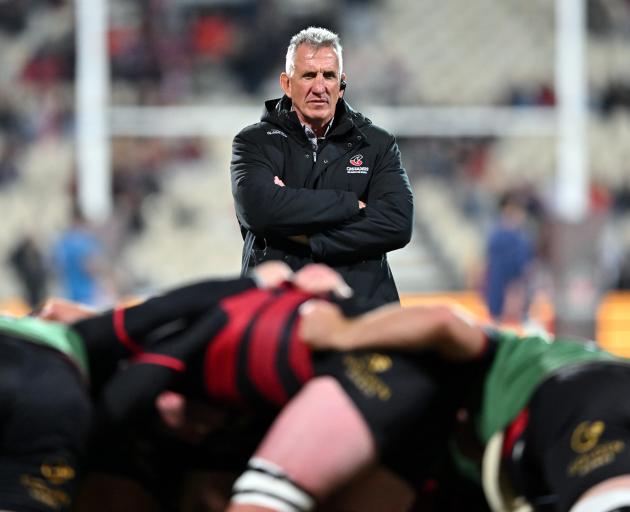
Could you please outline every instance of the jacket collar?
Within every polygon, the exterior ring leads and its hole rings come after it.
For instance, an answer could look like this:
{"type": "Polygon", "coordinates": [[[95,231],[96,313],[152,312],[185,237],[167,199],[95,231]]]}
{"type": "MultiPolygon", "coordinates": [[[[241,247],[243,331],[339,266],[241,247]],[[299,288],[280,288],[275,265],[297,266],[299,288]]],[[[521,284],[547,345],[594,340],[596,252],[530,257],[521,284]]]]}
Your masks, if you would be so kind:
{"type": "MultiPolygon", "coordinates": [[[[295,112],[291,110],[291,99],[285,95],[281,98],[273,99],[266,101],[261,121],[270,123],[281,126],[287,130],[296,133],[297,129],[301,133],[303,138],[305,138],[304,131],[295,112]]],[[[370,123],[370,121],[350,107],[350,106],[344,99],[340,98],[336,107],[333,124],[328,133],[328,138],[343,137],[355,130],[362,135],[365,141],[365,135],[360,128],[370,123]]]]}

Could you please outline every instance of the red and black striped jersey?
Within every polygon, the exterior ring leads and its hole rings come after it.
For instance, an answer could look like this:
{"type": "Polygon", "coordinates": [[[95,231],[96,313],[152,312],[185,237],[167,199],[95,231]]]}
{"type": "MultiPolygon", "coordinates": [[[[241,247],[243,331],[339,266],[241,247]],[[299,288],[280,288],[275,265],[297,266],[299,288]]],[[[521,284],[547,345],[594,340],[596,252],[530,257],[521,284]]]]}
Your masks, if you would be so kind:
{"type": "Polygon", "coordinates": [[[251,289],[225,298],[218,303],[228,318],[227,323],[209,344],[204,357],[204,380],[207,393],[211,399],[232,404],[258,404],[262,401],[281,407],[313,374],[310,350],[298,337],[299,307],[314,296],[289,286],[274,289],[251,289]]]}

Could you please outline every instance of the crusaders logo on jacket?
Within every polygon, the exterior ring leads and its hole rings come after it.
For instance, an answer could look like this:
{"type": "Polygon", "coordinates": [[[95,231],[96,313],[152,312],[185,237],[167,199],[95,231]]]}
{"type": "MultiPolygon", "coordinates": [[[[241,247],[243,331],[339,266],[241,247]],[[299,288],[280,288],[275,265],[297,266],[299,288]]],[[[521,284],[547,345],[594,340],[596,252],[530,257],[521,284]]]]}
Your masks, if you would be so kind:
{"type": "Polygon", "coordinates": [[[369,167],[362,166],[363,162],[363,154],[357,154],[350,158],[349,162],[351,166],[346,167],[347,173],[350,174],[365,174],[369,171],[369,167]]]}
{"type": "Polygon", "coordinates": [[[349,160],[350,164],[356,167],[361,166],[363,162],[363,155],[359,154],[358,154],[354,156],[349,160]]]}

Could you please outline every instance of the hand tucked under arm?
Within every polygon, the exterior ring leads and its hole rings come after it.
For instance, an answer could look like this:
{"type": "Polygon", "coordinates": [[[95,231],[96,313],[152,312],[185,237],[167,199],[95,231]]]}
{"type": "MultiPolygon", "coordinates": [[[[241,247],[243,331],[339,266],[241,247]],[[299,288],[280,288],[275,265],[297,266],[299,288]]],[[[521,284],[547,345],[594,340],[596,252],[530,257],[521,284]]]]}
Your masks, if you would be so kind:
{"type": "MultiPolygon", "coordinates": [[[[291,240],[297,243],[304,245],[309,245],[309,237],[303,234],[301,235],[294,235],[287,237],[291,240]]],[[[277,176],[274,176],[274,184],[280,187],[285,187],[284,181],[277,176]]],[[[358,204],[360,210],[366,207],[366,203],[360,200],[359,199],[358,204]]]]}
{"type": "Polygon", "coordinates": [[[308,233],[314,226],[333,225],[353,217],[358,212],[357,197],[354,192],[345,190],[294,188],[287,186],[276,167],[265,155],[256,142],[246,134],[240,134],[234,139],[231,169],[232,193],[234,198],[236,214],[241,226],[259,236],[288,236],[308,233]]]}

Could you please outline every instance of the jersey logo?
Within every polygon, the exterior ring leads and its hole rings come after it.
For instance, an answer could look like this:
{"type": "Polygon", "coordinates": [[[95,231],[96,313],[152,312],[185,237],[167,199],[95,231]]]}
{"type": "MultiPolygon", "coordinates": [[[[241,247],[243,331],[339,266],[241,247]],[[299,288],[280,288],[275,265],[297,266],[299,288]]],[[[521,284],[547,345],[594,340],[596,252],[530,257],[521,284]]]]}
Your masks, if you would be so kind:
{"type": "Polygon", "coordinates": [[[382,401],[386,401],[390,399],[392,392],[386,381],[380,376],[388,372],[392,366],[392,361],[388,356],[376,353],[361,355],[347,355],[343,357],[344,374],[361,393],[369,398],[375,397],[382,401]]]}
{"type": "Polygon", "coordinates": [[[349,162],[351,166],[346,167],[347,173],[350,174],[365,174],[369,171],[369,167],[363,166],[363,158],[364,158],[362,154],[357,154],[350,158],[349,162]]]}
{"type": "Polygon", "coordinates": [[[597,443],[605,428],[603,421],[596,421],[592,423],[586,422],[580,423],[573,433],[571,439],[571,448],[578,453],[583,453],[593,448],[597,443]]]}
{"type": "Polygon", "coordinates": [[[601,438],[606,428],[604,421],[593,421],[595,422],[584,421],[578,425],[572,434],[570,442],[571,448],[577,455],[568,465],[566,471],[569,476],[573,477],[577,476],[582,477],[604,466],[614,463],[618,455],[627,451],[625,440],[615,439],[605,442],[601,442],[601,438]]]}

